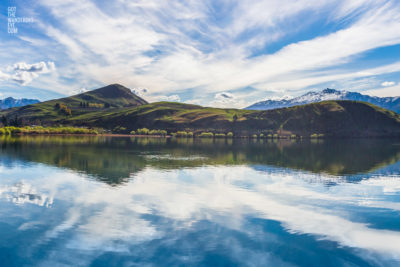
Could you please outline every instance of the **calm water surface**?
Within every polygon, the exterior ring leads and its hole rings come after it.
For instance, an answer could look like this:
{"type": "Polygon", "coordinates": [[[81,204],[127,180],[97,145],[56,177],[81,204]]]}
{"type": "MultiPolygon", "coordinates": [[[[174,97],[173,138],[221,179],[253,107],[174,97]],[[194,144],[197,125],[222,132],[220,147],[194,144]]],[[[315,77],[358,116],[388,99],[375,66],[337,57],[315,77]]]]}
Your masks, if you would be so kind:
{"type": "Polygon", "coordinates": [[[90,137],[20,137],[0,139],[0,266],[9,266],[400,266],[400,141],[354,140],[308,142],[272,142],[229,140],[180,140],[90,137]]]}

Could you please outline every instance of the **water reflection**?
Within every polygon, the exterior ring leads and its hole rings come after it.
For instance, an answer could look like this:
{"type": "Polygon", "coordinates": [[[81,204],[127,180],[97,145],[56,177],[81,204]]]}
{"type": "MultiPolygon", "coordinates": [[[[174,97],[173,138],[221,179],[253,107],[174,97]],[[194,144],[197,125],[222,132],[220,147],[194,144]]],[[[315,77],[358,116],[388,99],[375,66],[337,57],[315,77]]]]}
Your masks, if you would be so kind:
{"type": "Polygon", "coordinates": [[[51,137],[40,136],[36,137],[21,137],[4,139],[0,140],[1,147],[0,160],[7,161],[11,159],[18,159],[30,162],[38,162],[83,172],[109,184],[117,185],[128,181],[128,179],[148,166],[161,169],[174,169],[188,167],[196,167],[206,165],[253,165],[257,164],[311,171],[315,173],[325,173],[333,175],[347,175],[370,172],[395,163],[400,159],[400,141],[392,140],[342,140],[336,141],[330,140],[315,142],[304,141],[300,142],[292,141],[244,140],[178,139],[142,138],[77,137],[51,137]]]}
{"type": "Polygon", "coordinates": [[[0,187],[0,197],[17,204],[24,204],[28,203],[37,205],[42,206],[50,207],[53,203],[53,199],[44,194],[39,194],[35,188],[33,188],[28,184],[21,182],[8,186],[0,187]]]}
{"type": "Polygon", "coordinates": [[[312,265],[327,266],[397,266],[400,262],[400,209],[399,148],[387,142],[367,143],[362,147],[353,142],[335,145],[342,148],[348,163],[328,151],[333,144],[321,143],[228,143],[198,143],[180,141],[96,138],[84,143],[81,138],[54,140],[50,138],[35,142],[30,139],[18,139],[2,145],[2,162],[8,162],[0,167],[0,234],[0,257],[6,265],[71,265],[76,266],[99,265],[113,266],[133,265],[179,265],[308,266],[312,265]],[[27,201],[16,205],[2,192],[20,192],[19,195],[30,194],[52,201],[50,207],[27,201]],[[307,156],[315,158],[319,155],[320,166],[309,169],[307,156]],[[119,167],[124,168],[116,176],[107,176],[119,167]],[[365,153],[357,159],[350,159],[358,153],[365,153]],[[86,157],[87,165],[78,164],[86,157]],[[21,164],[26,161],[38,163],[29,165],[21,164]],[[332,169],[332,164],[345,166],[332,169]]]}

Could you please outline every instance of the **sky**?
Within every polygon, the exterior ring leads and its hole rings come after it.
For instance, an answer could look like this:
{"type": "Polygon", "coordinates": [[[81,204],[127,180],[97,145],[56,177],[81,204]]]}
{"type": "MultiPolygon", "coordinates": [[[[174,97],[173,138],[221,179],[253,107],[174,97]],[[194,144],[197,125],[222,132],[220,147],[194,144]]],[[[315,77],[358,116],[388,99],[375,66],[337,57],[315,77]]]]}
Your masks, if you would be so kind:
{"type": "Polygon", "coordinates": [[[6,0],[0,2],[0,19],[3,25],[0,29],[0,99],[10,96],[45,100],[72,95],[115,83],[124,85],[150,102],[165,100],[197,104],[208,106],[242,108],[260,100],[299,96],[307,92],[331,88],[378,96],[400,96],[400,1],[370,0],[207,0],[200,1],[188,0],[177,1],[129,0],[105,1],[83,0],[47,0],[25,1],[6,0]]]}

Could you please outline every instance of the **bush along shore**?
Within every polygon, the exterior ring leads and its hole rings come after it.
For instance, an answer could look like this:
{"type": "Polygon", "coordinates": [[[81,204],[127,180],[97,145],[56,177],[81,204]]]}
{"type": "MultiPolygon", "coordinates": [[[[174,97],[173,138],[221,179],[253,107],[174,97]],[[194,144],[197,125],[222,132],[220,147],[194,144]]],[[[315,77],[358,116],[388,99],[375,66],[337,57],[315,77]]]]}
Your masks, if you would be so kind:
{"type": "Polygon", "coordinates": [[[74,127],[54,127],[32,126],[17,127],[13,126],[7,126],[5,127],[1,127],[0,130],[0,135],[12,135],[35,134],[41,135],[54,134],[81,134],[96,135],[100,133],[97,129],[93,129],[74,127]]]}
{"type": "Polygon", "coordinates": [[[159,129],[152,130],[145,128],[134,130],[130,132],[130,135],[139,136],[158,136],[165,137],[188,138],[239,138],[262,139],[301,139],[305,138],[314,139],[322,139],[325,137],[324,134],[320,134],[316,133],[312,134],[309,136],[300,136],[292,134],[290,135],[286,134],[286,135],[275,133],[274,134],[270,133],[265,133],[245,135],[236,135],[232,132],[223,133],[219,132],[204,131],[204,132],[181,131],[173,132],[168,132],[165,130],[157,130],[159,129]]]}
{"type": "Polygon", "coordinates": [[[7,126],[3,127],[0,127],[0,135],[49,135],[53,134],[64,135],[76,134],[85,135],[97,135],[101,134],[122,135],[158,137],[190,138],[239,138],[262,139],[301,139],[305,138],[314,139],[323,139],[325,135],[316,133],[306,137],[295,135],[281,135],[277,133],[267,133],[243,135],[236,135],[232,132],[223,133],[219,132],[203,131],[194,132],[190,131],[183,131],[169,132],[166,130],[152,129],[142,128],[128,132],[123,128],[114,129],[112,132],[101,129],[96,129],[77,127],[60,126],[56,127],[30,126],[23,126],[19,127],[13,126],[7,126]]]}

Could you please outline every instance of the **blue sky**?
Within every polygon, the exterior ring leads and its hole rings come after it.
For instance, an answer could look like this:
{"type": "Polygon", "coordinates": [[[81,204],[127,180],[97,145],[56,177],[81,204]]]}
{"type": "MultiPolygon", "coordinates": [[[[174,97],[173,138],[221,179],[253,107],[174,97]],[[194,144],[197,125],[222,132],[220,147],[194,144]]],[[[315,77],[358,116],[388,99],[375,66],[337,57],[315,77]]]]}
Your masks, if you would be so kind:
{"type": "Polygon", "coordinates": [[[121,0],[117,1],[67,0],[8,1],[0,2],[2,26],[0,32],[0,93],[2,98],[9,96],[36,98],[43,100],[74,94],[113,83],[119,83],[132,89],[149,101],[167,100],[221,107],[244,107],[257,101],[288,96],[297,96],[311,90],[321,90],[327,87],[380,96],[398,96],[400,91],[400,2],[379,0],[298,0],[262,0],[159,1],[145,0],[139,1],[121,0]],[[33,22],[16,23],[17,33],[8,33],[8,7],[16,7],[15,17],[33,18],[33,22]]]}

